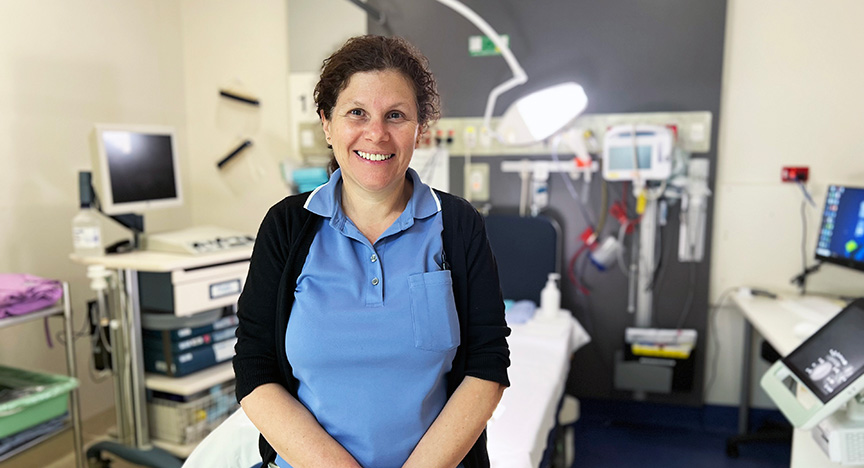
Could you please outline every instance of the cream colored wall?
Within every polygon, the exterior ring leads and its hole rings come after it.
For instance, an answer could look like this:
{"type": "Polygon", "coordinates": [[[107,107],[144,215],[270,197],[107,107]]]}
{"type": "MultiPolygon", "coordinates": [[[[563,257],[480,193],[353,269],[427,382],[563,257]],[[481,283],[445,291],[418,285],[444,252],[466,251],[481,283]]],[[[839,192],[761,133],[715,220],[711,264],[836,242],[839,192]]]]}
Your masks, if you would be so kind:
{"type": "MultiPolygon", "coordinates": [[[[864,132],[861,127],[864,104],[864,55],[863,3],[857,0],[832,0],[825,2],[774,0],[729,0],[727,21],[715,205],[711,285],[712,303],[728,288],[739,286],[760,287],[775,291],[791,291],[790,279],[801,271],[801,192],[797,186],[779,183],[781,165],[803,165],[811,167],[810,187],[818,208],[808,208],[807,260],[812,263],[813,247],[827,184],[834,183],[864,186],[864,132]]],[[[705,395],[708,403],[737,404],[740,379],[743,322],[737,310],[729,306],[718,309],[718,332],[721,339],[717,380],[705,395]]],[[[808,290],[857,295],[864,293],[864,274],[827,265],[808,282],[808,290]]],[[[756,406],[772,406],[759,388],[752,392],[756,406]]],[[[766,367],[760,365],[756,381],[766,367]]]]}
{"type": "MultiPolygon", "coordinates": [[[[120,3],[104,0],[36,0],[27,2],[3,1],[0,17],[0,272],[19,272],[70,281],[77,326],[84,324],[84,302],[90,295],[83,268],[67,259],[72,249],[70,221],[78,209],[77,170],[90,168],[89,134],[95,122],[167,124],[180,129],[180,148],[185,148],[184,86],[179,4],[170,0],[126,0],[120,3]]],[[[0,364],[65,373],[65,359],[61,345],[47,349],[41,321],[0,331],[0,364]]],[[[113,406],[111,381],[96,385],[87,375],[90,344],[80,339],[76,345],[82,389],[82,410],[85,418],[113,406]]],[[[149,225],[163,229],[172,227],[177,219],[188,218],[189,207],[147,217],[149,225]]],[[[52,331],[60,331],[60,321],[52,318],[52,331]]]]}
{"type": "Polygon", "coordinates": [[[192,172],[192,225],[212,224],[254,233],[267,209],[289,193],[279,173],[279,161],[289,157],[288,96],[288,67],[287,2],[283,0],[258,0],[251,2],[232,0],[183,0],[182,5],[182,41],[184,53],[187,124],[189,143],[188,157],[192,172]],[[258,98],[261,104],[256,107],[220,97],[219,90],[227,88],[243,91],[258,98]],[[245,139],[252,139],[253,145],[238,155],[220,171],[215,164],[245,139]]]}

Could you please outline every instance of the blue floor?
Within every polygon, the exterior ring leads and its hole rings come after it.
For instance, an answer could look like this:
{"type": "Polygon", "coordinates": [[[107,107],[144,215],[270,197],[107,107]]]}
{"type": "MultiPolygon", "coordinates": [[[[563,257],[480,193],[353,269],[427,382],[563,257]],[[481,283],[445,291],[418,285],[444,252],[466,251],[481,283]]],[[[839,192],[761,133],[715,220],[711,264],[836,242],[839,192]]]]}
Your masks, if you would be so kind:
{"type": "MultiPolygon", "coordinates": [[[[629,467],[696,468],[789,468],[791,449],[789,442],[753,442],[740,445],[739,458],[729,458],[726,453],[726,438],[736,434],[735,408],[685,408],[625,402],[582,401],[580,419],[573,425],[575,445],[575,462],[572,468],[625,468],[629,467]]],[[[782,418],[777,412],[751,415],[755,424],[782,418]]]]}

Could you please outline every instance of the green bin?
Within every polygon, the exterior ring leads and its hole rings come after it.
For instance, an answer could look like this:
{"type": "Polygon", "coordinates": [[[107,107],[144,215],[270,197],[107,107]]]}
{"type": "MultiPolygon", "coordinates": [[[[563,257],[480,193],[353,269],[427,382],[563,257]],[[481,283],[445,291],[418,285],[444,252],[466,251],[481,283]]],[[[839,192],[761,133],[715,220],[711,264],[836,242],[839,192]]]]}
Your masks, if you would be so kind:
{"type": "Polygon", "coordinates": [[[32,387],[36,387],[35,391],[10,401],[0,402],[0,438],[6,437],[62,415],[68,411],[68,393],[78,386],[78,380],[73,377],[62,375],[39,373],[8,367],[0,366],[0,386],[9,389],[22,389],[32,387]]]}

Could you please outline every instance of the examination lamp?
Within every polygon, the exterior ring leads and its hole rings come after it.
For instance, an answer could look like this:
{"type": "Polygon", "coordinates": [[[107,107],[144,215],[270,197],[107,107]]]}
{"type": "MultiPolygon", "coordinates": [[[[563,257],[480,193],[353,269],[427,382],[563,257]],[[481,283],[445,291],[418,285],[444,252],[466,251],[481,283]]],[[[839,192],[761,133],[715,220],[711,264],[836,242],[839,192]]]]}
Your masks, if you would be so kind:
{"type": "Polygon", "coordinates": [[[587,107],[587,98],[582,87],[574,82],[567,82],[535,92],[521,98],[515,102],[506,110],[499,123],[497,132],[503,143],[516,146],[531,144],[545,140],[559,132],[574,120],[587,107]]]}
{"type": "MultiPolygon", "coordinates": [[[[545,140],[560,131],[573,121],[587,107],[587,97],[582,87],[574,82],[569,82],[547,88],[522,97],[509,107],[502,118],[496,132],[497,136],[503,143],[516,146],[530,144],[545,140]]],[[[500,52],[513,73],[512,78],[494,88],[489,95],[484,113],[483,128],[491,131],[490,122],[495,103],[499,95],[527,81],[527,75],[516,59],[509,47],[492,27],[475,12],[457,0],[436,0],[440,3],[452,9],[467,19],[490,38],[500,52]]]]}

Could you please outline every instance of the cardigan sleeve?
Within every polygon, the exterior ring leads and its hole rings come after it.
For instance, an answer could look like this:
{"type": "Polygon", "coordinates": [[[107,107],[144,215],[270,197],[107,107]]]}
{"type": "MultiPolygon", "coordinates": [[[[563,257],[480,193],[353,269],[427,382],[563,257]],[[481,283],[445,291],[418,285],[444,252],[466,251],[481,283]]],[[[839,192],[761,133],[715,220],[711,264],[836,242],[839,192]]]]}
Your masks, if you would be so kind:
{"type": "Polygon", "coordinates": [[[237,340],[233,364],[236,380],[236,396],[238,402],[260,385],[267,383],[281,383],[283,379],[280,374],[277,349],[276,328],[277,299],[279,294],[279,287],[288,257],[288,247],[290,243],[285,200],[270,208],[262,222],[256,238],[245,284],[238,301],[238,327],[236,332],[237,340]]]}
{"type": "Polygon", "coordinates": [[[465,374],[486,380],[494,381],[506,386],[510,385],[507,373],[507,369],[510,363],[508,346],[506,338],[511,332],[506,323],[497,265],[486,234],[485,223],[482,216],[472,208],[466,214],[463,233],[466,237],[467,288],[468,302],[468,335],[469,341],[466,359],[465,374]]]}

